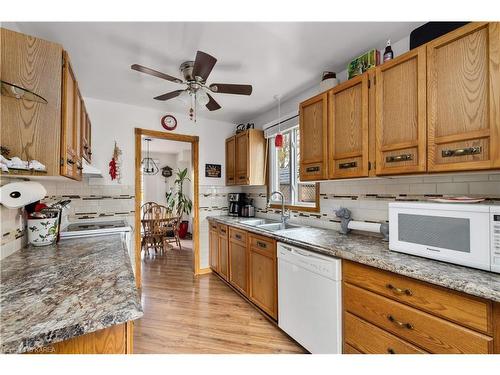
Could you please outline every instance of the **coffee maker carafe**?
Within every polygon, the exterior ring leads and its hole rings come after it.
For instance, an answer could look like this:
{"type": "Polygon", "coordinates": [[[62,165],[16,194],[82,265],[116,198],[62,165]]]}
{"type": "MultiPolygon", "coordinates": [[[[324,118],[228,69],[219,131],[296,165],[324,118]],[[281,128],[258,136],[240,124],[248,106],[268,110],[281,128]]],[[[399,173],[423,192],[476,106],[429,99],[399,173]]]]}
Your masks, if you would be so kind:
{"type": "Polygon", "coordinates": [[[246,194],[244,193],[229,193],[228,196],[228,212],[229,216],[241,216],[242,212],[242,209],[245,203],[246,198],[246,194]]]}

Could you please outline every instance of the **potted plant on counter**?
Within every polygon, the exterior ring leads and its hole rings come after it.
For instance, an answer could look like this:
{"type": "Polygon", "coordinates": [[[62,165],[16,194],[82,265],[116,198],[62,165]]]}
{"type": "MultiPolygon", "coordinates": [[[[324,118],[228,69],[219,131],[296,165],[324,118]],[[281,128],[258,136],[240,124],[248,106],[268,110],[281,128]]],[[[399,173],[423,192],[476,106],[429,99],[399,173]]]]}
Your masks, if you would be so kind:
{"type": "Polygon", "coordinates": [[[181,217],[181,222],[179,228],[179,238],[185,238],[188,231],[188,220],[182,220],[183,215],[189,216],[191,212],[192,208],[192,202],[190,198],[184,194],[183,189],[184,182],[191,181],[189,177],[187,177],[188,169],[186,168],[182,170],[179,169],[176,174],[176,179],[174,182],[174,190],[166,193],[167,203],[168,207],[174,212],[181,217]]]}

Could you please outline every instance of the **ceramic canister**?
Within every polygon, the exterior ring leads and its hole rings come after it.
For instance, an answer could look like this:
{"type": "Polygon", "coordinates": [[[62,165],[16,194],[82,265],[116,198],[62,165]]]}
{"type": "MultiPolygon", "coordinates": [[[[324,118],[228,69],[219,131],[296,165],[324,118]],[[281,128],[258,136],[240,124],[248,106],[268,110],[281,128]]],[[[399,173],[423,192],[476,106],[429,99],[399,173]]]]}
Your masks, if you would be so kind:
{"type": "Polygon", "coordinates": [[[55,243],[57,238],[58,228],[58,219],[59,221],[58,215],[53,218],[34,218],[28,219],[28,241],[31,245],[36,246],[42,246],[49,245],[55,243]]]}

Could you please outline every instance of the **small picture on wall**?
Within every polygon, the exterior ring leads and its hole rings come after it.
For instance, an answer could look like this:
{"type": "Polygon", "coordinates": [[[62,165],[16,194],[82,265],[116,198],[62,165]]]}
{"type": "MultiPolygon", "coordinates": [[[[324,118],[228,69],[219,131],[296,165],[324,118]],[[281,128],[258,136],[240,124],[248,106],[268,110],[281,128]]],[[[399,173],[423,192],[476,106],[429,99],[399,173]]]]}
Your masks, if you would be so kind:
{"type": "Polygon", "coordinates": [[[217,178],[221,178],[221,165],[219,164],[206,164],[205,167],[205,177],[217,178]]]}

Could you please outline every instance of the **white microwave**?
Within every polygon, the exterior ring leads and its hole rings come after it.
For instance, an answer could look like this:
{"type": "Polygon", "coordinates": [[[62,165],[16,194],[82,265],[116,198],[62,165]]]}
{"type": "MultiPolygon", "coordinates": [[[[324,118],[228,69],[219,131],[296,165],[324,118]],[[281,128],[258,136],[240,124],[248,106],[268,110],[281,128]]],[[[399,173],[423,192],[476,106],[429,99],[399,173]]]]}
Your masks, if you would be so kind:
{"type": "Polygon", "coordinates": [[[419,202],[394,202],[389,204],[389,249],[395,251],[424,257],[490,271],[500,273],[500,205],[472,204],[450,204],[419,202]]]}

